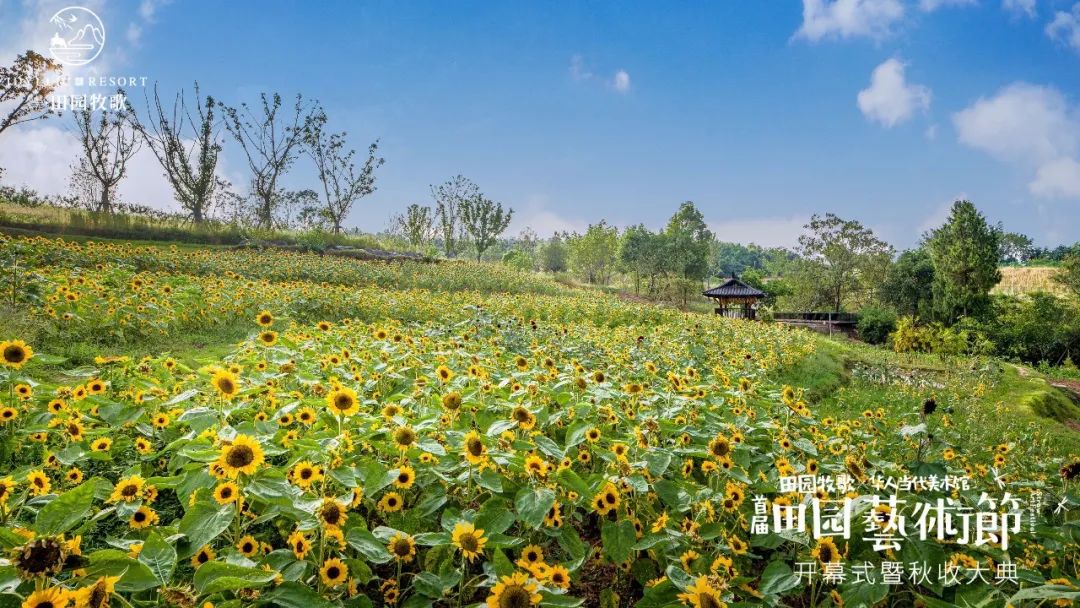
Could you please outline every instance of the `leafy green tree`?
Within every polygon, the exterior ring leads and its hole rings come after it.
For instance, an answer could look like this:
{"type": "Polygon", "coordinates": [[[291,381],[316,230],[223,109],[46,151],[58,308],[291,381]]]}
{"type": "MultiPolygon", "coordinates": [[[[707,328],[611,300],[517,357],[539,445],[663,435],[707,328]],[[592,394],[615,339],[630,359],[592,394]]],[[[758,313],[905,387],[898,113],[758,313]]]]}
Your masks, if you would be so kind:
{"type": "Polygon", "coordinates": [[[802,275],[796,283],[796,289],[802,291],[803,300],[814,307],[824,305],[837,312],[841,310],[845,302],[855,296],[865,296],[873,291],[891,260],[893,250],[891,246],[876,237],[872,230],[853,220],[845,220],[829,212],[823,217],[814,214],[806,227],[807,233],[799,237],[800,251],[803,261],[798,272],[802,275]]]}
{"type": "Polygon", "coordinates": [[[999,247],[1000,253],[1000,262],[1007,264],[1024,264],[1033,257],[1035,249],[1033,241],[1030,237],[1019,233],[1011,232],[1006,232],[999,227],[1000,239],[999,247]]]}
{"type": "Polygon", "coordinates": [[[1075,254],[1064,258],[1059,270],[1052,278],[1071,292],[1075,297],[1080,298],[1080,254],[1075,254]]]}
{"type": "Polygon", "coordinates": [[[639,294],[642,278],[649,278],[649,292],[654,292],[656,278],[664,272],[664,236],[651,232],[642,223],[627,228],[619,239],[618,262],[622,271],[630,274],[634,277],[635,289],[635,294],[639,294]]]}
{"type": "Polygon", "coordinates": [[[882,302],[892,307],[901,315],[916,317],[927,320],[933,315],[933,300],[934,266],[930,255],[926,248],[919,247],[914,249],[904,251],[890,267],[881,286],[880,293],[882,302]]]}
{"type": "Polygon", "coordinates": [[[538,251],[540,268],[545,271],[550,272],[563,272],[567,270],[569,266],[569,250],[565,240],[560,234],[556,233],[546,242],[539,246],[538,251]]]}
{"type": "Polygon", "coordinates": [[[685,201],[670,219],[664,232],[666,238],[665,247],[668,261],[673,271],[684,279],[702,281],[709,275],[709,254],[713,236],[707,227],[703,216],[691,201],[685,201]]]}
{"type": "Polygon", "coordinates": [[[460,219],[460,208],[465,201],[474,198],[479,195],[479,188],[470,180],[459,174],[449,179],[438,187],[430,186],[435,205],[436,230],[441,238],[445,256],[449,258],[454,255],[460,238],[463,232],[460,219]]]}
{"type": "Polygon", "coordinates": [[[618,229],[607,224],[604,219],[598,223],[589,225],[584,235],[573,235],[568,241],[570,266],[591,284],[607,284],[617,263],[618,241],[618,229]]]}
{"type": "Polygon", "coordinates": [[[476,195],[461,202],[460,209],[461,220],[464,231],[471,237],[476,254],[476,261],[480,260],[483,253],[495,243],[497,238],[506,230],[512,218],[513,210],[508,208],[504,210],[501,203],[497,203],[480,194],[476,195]]]}
{"type": "Polygon", "coordinates": [[[434,215],[430,207],[422,206],[414,203],[408,206],[404,214],[398,216],[393,220],[395,227],[409,242],[414,249],[419,250],[425,247],[431,239],[434,233],[434,215]]]}
{"type": "Polygon", "coordinates": [[[990,225],[971,202],[964,200],[954,202],[949,218],[945,224],[932,232],[927,242],[934,268],[934,295],[935,307],[943,320],[950,323],[962,317],[976,315],[986,310],[990,302],[989,290],[999,282],[1001,277],[998,267],[1000,238],[998,231],[990,225]]]}

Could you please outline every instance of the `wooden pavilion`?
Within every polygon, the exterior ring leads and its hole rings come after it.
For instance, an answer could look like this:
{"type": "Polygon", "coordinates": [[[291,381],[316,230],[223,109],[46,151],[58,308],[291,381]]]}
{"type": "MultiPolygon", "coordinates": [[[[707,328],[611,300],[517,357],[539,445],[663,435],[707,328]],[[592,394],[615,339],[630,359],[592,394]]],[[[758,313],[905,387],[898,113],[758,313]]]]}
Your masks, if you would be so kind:
{"type": "Polygon", "coordinates": [[[714,300],[717,304],[715,312],[720,315],[733,318],[754,319],[757,304],[767,294],[744,283],[733,274],[730,278],[720,285],[703,292],[704,296],[714,300]]]}

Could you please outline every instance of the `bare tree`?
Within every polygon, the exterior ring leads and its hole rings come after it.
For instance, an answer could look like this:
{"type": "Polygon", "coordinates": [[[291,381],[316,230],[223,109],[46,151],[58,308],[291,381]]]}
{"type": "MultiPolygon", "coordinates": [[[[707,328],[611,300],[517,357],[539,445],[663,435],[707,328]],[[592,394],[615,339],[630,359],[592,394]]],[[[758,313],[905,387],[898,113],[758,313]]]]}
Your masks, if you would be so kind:
{"type": "Polygon", "coordinates": [[[96,186],[98,201],[95,210],[104,213],[112,213],[115,201],[116,187],[126,174],[127,164],[141,146],[137,131],[133,125],[129,109],[100,111],[100,118],[95,118],[94,113],[87,109],[75,113],[75,123],[79,134],[83,155],[75,171],[93,182],[96,186]]]}
{"type": "Polygon", "coordinates": [[[512,209],[504,210],[501,203],[496,203],[479,193],[473,197],[465,200],[460,206],[461,221],[464,229],[471,237],[476,254],[476,260],[480,260],[483,253],[494,244],[498,236],[504,232],[510,223],[513,213],[512,209]]]}
{"type": "Polygon", "coordinates": [[[0,104],[4,105],[4,110],[0,112],[0,133],[19,124],[47,118],[54,113],[48,99],[55,90],[57,83],[48,81],[48,76],[54,72],[58,77],[62,67],[57,63],[31,50],[17,56],[11,66],[0,67],[0,104]]]}
{"type": "Polygon", "coordinates": [[[262,105],[254,110],[244,102],[238,108],[220,104],[226,116],[226,128],[242,147],[253,176],[251,184],[256,204],[256,220],[259,226],[265,228],[272,228],[275,209],[282,200],[277,181],[287,172],[301,150],[303,134],[312,120],[313,107],[298,94],[292,111],[282,111],[282,98],[277,92],[270,96],[264,93],[260,97],[262,105]]]}
{"type": "Polygon", "coordinates": [[[414,249],[420,249],[428,243],[434,234],[435,220],[431,208],[414,204],[410,204],[405,213],[394,218],[393,224],[406,238],[414,249]]]}
{"type": "Polygon", "coordinates": [[[442,237],[444,250],[447,257],[451,257],[455,250],[458,241],[463,232],[459,216],[461,205],[466,201],[479,195],[479,189],[472,181],[459,174],[437,187],[431,185],[431,190],[436,206],[435,211],[438,235],[442,237]]]}
{"type": "Polygon", "coordinates": [[[156,83],[154,89],[153,106],[147,98],[147,124],[143,124],[133,114],[133,123],[161,165],[174,193],[175,200],[191,215],[194,222],[200,223],[205,220],[213,202],[216,189],[225,184],[216,174],[218,159],[222,149],[214,113],[216,102],[210,95],[200,102],[200,90],[197,81],[194,87],[194,111],[189,107],[183,90],[176,94],[170,114],[163,108],[156,83]]]}
{"type": "Polygon", "coordinates": [[[323,214],[335,233],[342,232],[342,224],[355,202],[375,191],[374,169],[386,162],[382,157],[376,157],[378,140],[369,145],[367,160],[358,168],[354,161],[356,152],[353,148],[346,151],[346,132],[331,133],[326,130],[327,116],[320,107],[313,115],[304,134],[305,147],[315,164],[323,187],[324,203],[323,214]]]}

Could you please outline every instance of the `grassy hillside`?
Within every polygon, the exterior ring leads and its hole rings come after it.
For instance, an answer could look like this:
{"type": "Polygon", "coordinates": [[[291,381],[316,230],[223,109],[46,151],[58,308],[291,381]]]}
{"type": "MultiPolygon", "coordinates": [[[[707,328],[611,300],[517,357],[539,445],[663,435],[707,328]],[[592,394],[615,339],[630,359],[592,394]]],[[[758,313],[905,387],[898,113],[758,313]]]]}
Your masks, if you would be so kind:
{"type": "MultiPolygon", "coordinates": [[[[871,605],[890,595],[931,605],[1029,605],[1076,596],[1065,586],[1080,565],[1080,528],[1072,515],[1046,512],[1011,537],[1009,549],[908,537],[898,558],[956,564],[1014,560],[1022,574],[1017,583],[967,585],[804,584],[792,573],[792,562],[879,561],[883,555],[859,534],[835,544],[796,533],[752,534],[747,528],[759,494],[782,506],[804,498],[779,491],[782,475],[851,475],[860,515],[871,511],[872,476],[970,476],[972,490],[903,494],[904,506],[946,496],[973,510],[998,477],[1026,499],[1035,488],[1056,498],[1069,496],[1058,471],[1080,454],[1071,401],[1032,372],[991,360],[903,356],[783,327],[662,308],[495,265],[378,263],[298,253],[11,238],[1,241],[0,388],[9,396],[0,409],[0,544],[20,556],[42,544],[65,558],[77,548],[85,576],[57,563],[56,584],[82,590],[108,574],[123,605],[158,605],[168,590],[189,605],[473,607],[515,585],[530,592],[519,605],[573,608],[583,605],[652,607],[744,605],[871,605]]],[[[0,564],[0,575],[15,581],[17,566],[0,564]]],[[[826,490],[823,499],[843,501],[844,493],[826,490]]]]}

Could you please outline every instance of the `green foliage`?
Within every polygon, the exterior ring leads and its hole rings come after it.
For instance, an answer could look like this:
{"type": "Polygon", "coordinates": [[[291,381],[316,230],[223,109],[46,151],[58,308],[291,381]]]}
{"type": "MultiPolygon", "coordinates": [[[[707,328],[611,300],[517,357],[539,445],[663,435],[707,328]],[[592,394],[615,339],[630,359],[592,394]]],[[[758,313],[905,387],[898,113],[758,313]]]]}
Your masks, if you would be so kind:
{"type": "Polygon", "coordinates": [[[476,254],[476,261],[480,260],[483,253],[495,243],[496,238],[506,230],[512,218],[513,212],[512,208],[504,211],[502,204],[494,202],[480,193],[463,201],[460,206],[460,212],[463,229],[471,238],[476,254]]]}
{"type": "Polygon", "coordinates": [[[1000,236],[998,231],[990,225],[970,201],[956,201],[945,224],[932,232],[927,244],[935,270],[934,283],[935,307],[944,320],[951,323],[962,317],[981,314],[988,308],[990,289],[1000,281],[998,266],[1000,236]]]}
{"type": "Polygon", "coordinates": [[[901,314],[929,320],[933,312],[933,299],[934,267],[930,254],[924,246],[915,249],[904,251],[890,267],[879,290],[881,300],[901,314]]]}
{"type": "Polygon", "coordinates": [[[868,306],[861,309],[857,327],[860,339],[871,344],[881,344],[885,343],[896,326],[897,319],[896,315],[892,310],[876,306],[868,306]]]}
{"type": "Polygon", "coordinates": [[[685,279],[703,280],[709,274],[709,249],[713,237],[706,225],[702,214],[691,201],[685,201],[670,219],[664,232],[665,239],[664,246],[665,257],[674,273],[685,279]]]}
{"type": "Polygon", "coordinates": [[[1036,391],[1025,396],[1019,401],[1019,405],[1027,408],[1038,415],[1060,421],[1073,420],[1080,420],[1080,408],[1067,397],[1063,392],[1052,387],[1047,386],[1046,390],[1036,391]]]}
{"type": "Polygon", "coordinates": [[[994,299],[990,319],[977,324],[986,333],[995,337],[999,354],[1033,363],[1044,361],[1055,365],[1063,363],[1066,359],[1080,351],[1080,307],[1076,302],[1045,293],[1036,293],[1024,298],[1002,296],[994,299]]]}
{"type": "Polygon", "coordinates": [[[1080,254],[1074,254],[1067,257],[1062,261],[1059,272],[1054,275],[1053,279],[1068,289],[1075,297],[1080,298],[1080,254]]]}
{"type": "Polygon", "coordinates": [[[569,266],[569,250],[565,241],[560,235],[556,234],[546,242],[539,246],[538,251],[539,261],[541,269],[547,272],[565,272],[569,266]]]}
{"type": "Polygon", "coordinates": [[[843,219],[830,213],[822,217],[815,214],[805,228],[809,232],[799,237],[801,261],[798,267],[799,278],[795,283],[795,290],[801,293],[796,297],[806,303],[809,310],[824,308],[839,312],[848,303],[867,301],[890,263],[892,248],[857,221],[843,219]]]}
{"type": "Polygon", "coordinates": [[[583,278],[593,284],[605,284],[609,282],[617,261],[618,239],[618,229],[602,221],[596,224],[590,224],[583,236],[575,234],[568,239],[570,267],[583,278]]]}

